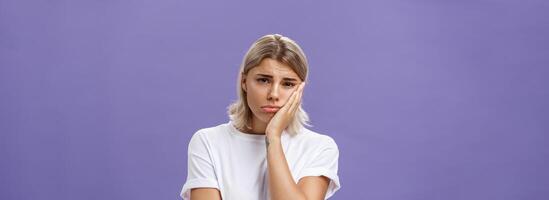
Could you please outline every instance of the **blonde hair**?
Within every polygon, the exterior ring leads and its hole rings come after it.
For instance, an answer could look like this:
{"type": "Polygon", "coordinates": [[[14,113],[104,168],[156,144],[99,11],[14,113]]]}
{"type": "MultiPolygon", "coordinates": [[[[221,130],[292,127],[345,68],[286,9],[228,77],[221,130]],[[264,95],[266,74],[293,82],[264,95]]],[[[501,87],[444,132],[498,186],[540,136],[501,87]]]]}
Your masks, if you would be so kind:
{"type": "MultiPolygon", "coordinates": [[[[299,45],[289,38],[278,34],[270,34],[262,37],[255,41],[247,52],[240,67],[240,71],[237,82],[237,91],[238,99],[228,107],[228,114],[234,126],[241,130],[245,130],[250,127],[253,114],[248,105],[245,92],[242,87],[242,78],[253,68],[258,66],[264,58],[270,58],[289,66],[299,77],[303,81],[307,81],[308,67],[308,63],[305,55],[299,45]]],[[[309,116],[300,105],[295,114],[294,119],[290,122],[286,131],[293,135],[297,134],[304,126],[310,126],[309,121],[309,116]]]]}

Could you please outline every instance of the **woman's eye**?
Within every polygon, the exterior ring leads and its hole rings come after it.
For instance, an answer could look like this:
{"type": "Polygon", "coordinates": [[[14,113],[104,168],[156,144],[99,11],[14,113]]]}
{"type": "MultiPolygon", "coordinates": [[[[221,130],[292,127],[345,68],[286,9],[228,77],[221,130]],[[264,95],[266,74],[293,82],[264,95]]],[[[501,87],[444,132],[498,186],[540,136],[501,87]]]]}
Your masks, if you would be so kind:
{"type": "Polygon", "coordinates": [[[261,83],[267,83],[269,80],[266,78],[258,78],[257,81],[261,83]]]}
{"type": "Polygon", "coordinates": [[[289,87],[293,87],[296,85],[294,83],[288,82],[284,84],[285,86],[289,87]]]}

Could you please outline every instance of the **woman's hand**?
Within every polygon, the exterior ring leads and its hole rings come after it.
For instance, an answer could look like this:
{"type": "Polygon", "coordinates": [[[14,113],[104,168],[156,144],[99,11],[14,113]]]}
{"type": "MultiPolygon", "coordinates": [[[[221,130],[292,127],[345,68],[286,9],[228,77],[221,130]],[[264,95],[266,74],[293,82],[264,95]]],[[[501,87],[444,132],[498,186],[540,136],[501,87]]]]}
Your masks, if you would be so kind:
{"type": "Polygon", "coordinates": [[[273,117],[268,124],[265,131],[267,138],[279,139],[284,129],[286,129],[293,118],[300,105],[304,86],[305,86],[305,82],[302,82],[289,98],[287,102],[281,108],[273,117]]]}

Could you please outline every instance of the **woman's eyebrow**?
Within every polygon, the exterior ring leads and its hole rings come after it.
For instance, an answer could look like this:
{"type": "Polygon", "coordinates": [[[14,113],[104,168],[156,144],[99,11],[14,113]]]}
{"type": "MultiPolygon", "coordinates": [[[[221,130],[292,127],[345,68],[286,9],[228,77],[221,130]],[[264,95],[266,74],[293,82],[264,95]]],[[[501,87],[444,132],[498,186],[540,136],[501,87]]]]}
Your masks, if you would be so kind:
{"type": "MultiPolygon", "coordinates": [[[[296,81],[298,80],[294,78],[284,77],[283,80],[290,81],[296,81]]],[[[273,78],[273,77],[272,75],[262,74],[258,74],[256,75],[269,78],[273,78]]]]}

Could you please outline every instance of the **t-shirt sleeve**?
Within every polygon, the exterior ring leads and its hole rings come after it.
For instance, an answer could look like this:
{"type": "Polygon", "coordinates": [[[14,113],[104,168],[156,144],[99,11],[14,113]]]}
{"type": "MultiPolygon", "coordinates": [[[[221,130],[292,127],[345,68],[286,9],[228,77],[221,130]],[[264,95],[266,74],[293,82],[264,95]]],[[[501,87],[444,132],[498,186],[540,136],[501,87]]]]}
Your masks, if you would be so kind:
{"type": "Polygon", "coordinates": [[[338,174],[338,165],[339,151],[337,145],[333,139],[329,138],[325,145],[321,148],[318,154],[314,157],[312,159],[302,172],[299,174],[298,179],[299,180],[304,177],[309,176],[324,176],[330,179],[330,181],[325,198],[326,200],[330,197],[341,187],[340,184],[338,174]]]}
{"type": "Polygon", "coordinates": [[[199,131],[198,130],[192,137],[189,143],[188,150],[188,169],[187,178],[185,183],[182,189],[180,194],[181,198],[185,200],[190,199],[190,192],[192,188],[215,188],[219,189],[215,172],[214,168],[208,147],[209,145],[206,136],[199,131]]]}

